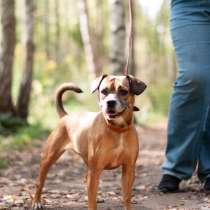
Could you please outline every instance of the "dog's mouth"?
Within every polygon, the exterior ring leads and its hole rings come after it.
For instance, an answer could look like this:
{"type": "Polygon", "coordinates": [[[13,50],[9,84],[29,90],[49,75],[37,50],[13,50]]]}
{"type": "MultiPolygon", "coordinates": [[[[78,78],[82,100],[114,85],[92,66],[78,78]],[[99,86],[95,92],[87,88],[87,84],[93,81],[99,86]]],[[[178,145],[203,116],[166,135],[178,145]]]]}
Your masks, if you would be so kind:
{"type": "Polygon", "coordinates": [[[123,113],[126,109],[121,110],[123,111],[117,112],[115,110],[109,109],[111,110],[107,110],[106,113],[109,118],[114,118],[119,116],[123,114],[123,113]]]}

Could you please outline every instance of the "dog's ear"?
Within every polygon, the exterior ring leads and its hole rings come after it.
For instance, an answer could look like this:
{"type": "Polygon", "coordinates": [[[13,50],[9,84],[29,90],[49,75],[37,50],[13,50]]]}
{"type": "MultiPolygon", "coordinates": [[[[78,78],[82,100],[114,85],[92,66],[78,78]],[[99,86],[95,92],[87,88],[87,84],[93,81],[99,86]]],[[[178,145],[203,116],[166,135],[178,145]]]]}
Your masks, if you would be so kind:
{"type": "Polygon", "coordinates": [[[140,95],[146,88],[147,87],[145,83],[139,79],[134,77],[130,75],[126,77],[128,78],[131,92],[136,95],[140,95]]]}
{"type": "Polygon", "coordinates": [[[91,93],[93,93],[97,90],[99,89],[101,83],[106,76],[107,78],[107,75],[105,74],[97,78],[92,82],[91,86],[90,90],[91,88],[91,93]]]}

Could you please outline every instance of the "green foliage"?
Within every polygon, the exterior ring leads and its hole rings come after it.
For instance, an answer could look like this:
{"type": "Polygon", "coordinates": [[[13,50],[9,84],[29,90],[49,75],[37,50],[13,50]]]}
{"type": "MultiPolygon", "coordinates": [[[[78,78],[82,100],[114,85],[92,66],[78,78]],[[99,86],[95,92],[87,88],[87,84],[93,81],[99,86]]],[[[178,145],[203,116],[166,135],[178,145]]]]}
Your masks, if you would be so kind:
{"type": "Polygon", "coordinates": [[[16,131],[18,127],[24,126],[27,123],[18,117],[14,117],[12,114],[2,113],[0,115],[0,133],[5,134],[5,135],[11,132],[12,132],[16,131]]]}
{"type": "Polygon", "coordinates": [[[0,150],[8,148],[9,149],[21,149],[25,147],[28,144],[37,139],[41,139],[45,137],[46,137],[49,132],[46,128],[45,129],[41,123],[37,124],[29,125],[27,125],[25,124],[21,126],[15,128],[15,132],[10,130],[9,131],[4,129],[0,136],[0,150]]]}
{"type": "MultiPolygon", "coordinates": [[[[17,124],[13,119],[12,122],[15,123],[15,130],[11,130],[11,129],[8,130],[4,128],[0,128],[2,129],[0,133],[0,155],[1,151],[5,151],[6,150],[10,151],[11,149],[14,150],[20,150],[24,149],[27,145],[32,143],[33,141],[42,139],[47,137],[49,130],[45,128],[44,127],[41,123],[31,124],[32,125],[24,124],[21,125],[21,127],[19,123],[17,128],[17,124]]],[[[2,155],[1,154],[0,156],[0,169],[8,168],[9,164],[8,159],[2,155]]],[[[9,125],[11,125],[11,121],[11,120],[9,120],[9,125]]],[[[5,116],[4,120],[8,120],[5,116]]]]}
{"type": "Polygon", "coordinates": [[[7,159],[3,157],[0,157],[0,169],[4,169],[8,167],[9,164],[7,159]]]}
{"type": "Polygon", "coordinates": [[[78,21],[75,25],[74,23],[74,26],[70,28],[69,26],[69,29],[67,31],[68,36],[71,37],[72,41],[76,43],[78,47],[82,49],[83,47],[82,39],[81,36],[80,31],[79,24],[78,21]]]}
{"type": "Polygon", "coordinates": [[[164,82],[161,84],[156,84],[154,85],[150,84],[150,86],[147,92],[147,95],[151,103],[151,110],[152,112],[166,116],[168,112],[169,97],[170,97],[171,92],[171,88],[169,84],[165,84],[164,82]]]}

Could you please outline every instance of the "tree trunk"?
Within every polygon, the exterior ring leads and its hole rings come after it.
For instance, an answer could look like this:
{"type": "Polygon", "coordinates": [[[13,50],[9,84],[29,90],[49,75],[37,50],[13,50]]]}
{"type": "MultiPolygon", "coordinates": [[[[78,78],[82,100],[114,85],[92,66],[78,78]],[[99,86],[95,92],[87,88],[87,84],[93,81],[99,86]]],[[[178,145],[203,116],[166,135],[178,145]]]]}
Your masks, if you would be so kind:
{"type": "Polygon", "coordinates": [[[44,41],[46,57],[49,59],[50,57],[50,38],[49,33],[50,35],[49,26],[50,28],[49,23],[50,25],[49,20],[49,14],[50,16],[49,11],[50,13],[49,6],[49,2],[48,0],[44,0],[44,14],[43,18],[44,26],[44,41]]]}
{"type": "Polygon", "coordinates": [[[15,28],[16,24],[15,17],[15,4],[14,0],[1,0],[1,13],[2,35],[1,49],[0,58],[0,112],[12,113],[14,112],[14,108],[13,106],[11,93],[12,87],[12,76],[13,70],[14,54],[16,39],[15,28]]]}
{"type": "Polygon", "coordinates": [[[93,51],[96,52],[97,52],[97,59],[96,64],[98,72],[99,70],[98,74],[101,74],[105,65],[105,61],[107,64],[107,58],[106,51],[105,53],[106,48],[104,44],[105,30],[103,29],[107,26],[105,26],[106,15],[104,11],[104,6],[105,2],[100,0],[96,0],[96,9],[97,7],[96,16],[96,20],[94,28],[92,28],[91,38],[92,36],[94,40],[93,47],[93,51]]]}
{"type": "Polygon", "coordinates": [[[125,10],[123,0],[109,0],[110,6],[110,28],[111,32],[110,37],[110,64],[111,72],[114,74],[122,74],[123,72],[124,67],[125,63],[125,39],[126,35],[125,28],[125,10]]]}
{"type": "Polygon", "coordinates": [[[94,54],[94,52],[91,38],[89,24],[89,19],[87,5],[87,1],[85,0],[79,0],[80,21],[80,30],[84,46],[86,56],[87,64],[91,77],[92,78],[98,77],[100,74],[100,69],[98,69],[96,59],[96,54],[94,54]]]}
{"type": "Polygon", "coordinates": [[[33,39],[34,29],[34,0],[25,0],[25,31],[24,35],[25,35],[24,39],[25,51],[25,56],[23,73],[22,80],[20,86],[17,105],[17,110],[18,116],[26,120],[28,115],[29,106],[31,89],[32,81],[33,66],[34,52],[34,43],[33,39]]]}
{"type": "Polygon", "coordinates": [[[60,7],[59,1],[61,0],[55,0],[55,25],[56,29],[55,40],[55,55],[56,63],[59,63],[60,61],[60,15],[59,11],[60,7]]]}

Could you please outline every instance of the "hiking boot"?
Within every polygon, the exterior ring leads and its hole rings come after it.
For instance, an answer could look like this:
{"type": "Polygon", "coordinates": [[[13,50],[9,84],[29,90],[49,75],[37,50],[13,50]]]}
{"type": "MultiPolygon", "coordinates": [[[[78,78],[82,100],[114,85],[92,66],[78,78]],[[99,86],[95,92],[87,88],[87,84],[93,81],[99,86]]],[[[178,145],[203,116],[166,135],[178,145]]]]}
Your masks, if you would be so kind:
{"type": "MultiPolygon", "coordinates": [[[[179,189],[179,184],[181,181],[182,180],[176,177],[171,175],[165,174],[162,178],[158,186],[158,189],[160,192],[167,193],[177,192],[179,189]]],[[[209,190],[210,188],[210,178],[209,180],[209,190]]]]}

